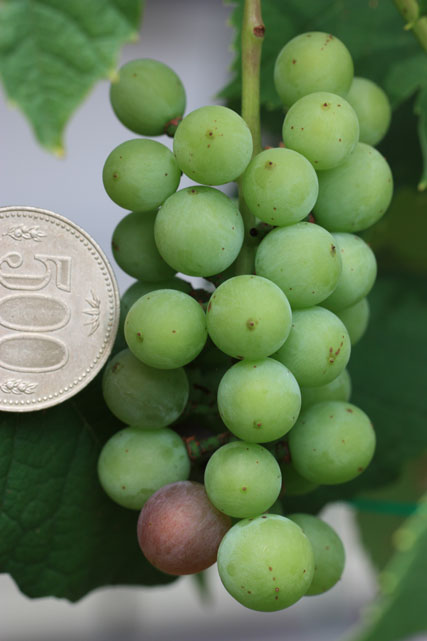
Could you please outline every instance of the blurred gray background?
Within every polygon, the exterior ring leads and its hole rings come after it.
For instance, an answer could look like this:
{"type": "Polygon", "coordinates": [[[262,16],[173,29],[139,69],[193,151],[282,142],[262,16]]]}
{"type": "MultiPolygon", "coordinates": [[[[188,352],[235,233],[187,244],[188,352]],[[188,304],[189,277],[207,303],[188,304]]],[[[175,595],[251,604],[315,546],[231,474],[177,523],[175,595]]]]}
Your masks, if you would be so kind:
{"type": "MultiPolygon", "coordinates": [[[[245,609],[232,599],[221,586],[215,567],[207,571],[210,600],[202,600],[193,578],[187,577],[166,588],[116,588],[98,590],[76,604],[48,598],[31,600],[22,595],[8,576],[0,574],[0,641],[103,640],[177,641],[183,639],[190,641],[239,640],[334,641],[342,638],[360,618],[362,610],[372,599],[376,591],[375,576],[359,544],[351,507],[341,504],[330,506],[322,515],[343,537],[348,557],[345,572],[339,584],[324,596],[305,598],[288,610],[276,613],[258,613],[245,609]]],[[[113,229],[126,212],[117,207],[105,194],[101,179],[102,167],[109,152],[117,145],[133,136],[114,117],[108,98],[109,82],[100,82],[73,118],[66,132],[66,157],[60,160],[48,154],[37,145],[27,123],[19,112],[7,106],[5,99],[0,102],[1,151],[0,156],[1,205],[25,205],[50,209],[71,219],[91,234],[111,259],[110,240],[113,229]]],[[[187,111],[216,102],[215,94],[227,81],[232,58],[231,43],[233,33],[227,22],[231,11],[218,0],[148,0],[139,42],[125,48],[120,62],[140,57],[152,57],[169,64],[180,76],[186,88],[188,98],[187,111]]],[[[120,289],[124,290],[133,281],[115,267],[120,289]]],[[[184,178],[181,187],[191,183],[184,178]]],[[[170,147],[170,140],[159,138],[170,147]]]]}

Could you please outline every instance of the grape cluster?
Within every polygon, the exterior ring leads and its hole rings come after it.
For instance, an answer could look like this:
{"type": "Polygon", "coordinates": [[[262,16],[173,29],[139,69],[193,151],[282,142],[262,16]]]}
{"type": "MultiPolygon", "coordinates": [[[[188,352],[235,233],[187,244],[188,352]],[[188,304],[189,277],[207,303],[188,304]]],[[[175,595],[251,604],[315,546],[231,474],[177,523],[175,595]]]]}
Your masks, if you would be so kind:
{"type": "Polygon", "coordinates": [[[237,113],[223,106],[202,106],[184,117],[185,93],[177,74],[161,62],[145,59],[125,64],[111,88],[111,102],[116,115],[126,127],[143,136],[174,134],[173,153],[163,144],[144,138],[129,139],[111,152],[104,166],[103,179],[107,193],[120,206],[130,211],[113,232],[113,252],[119,266],[137,280],[122,297],[121,327],[127,346],[110,360],[103,377],[103,396],[112,413],[127,426],[111,437],[100,453],[98,469],[101,484],[109,496],[120,505],[140,511],[137,533],[141,550],[157,569],[175,575],[199,572],[217,561],[222,584],[239,603],[256,610],[273,611],[288,607],[303,596],[324,593],[340,579],[344,564],[344,548],[336,532],[318,517],[305,514],[285,514],[286,494],[301,495],[321,485],[344,483],[360,475],[374,455],[375,435],[367,414],[349,402],[352,384],[346,368],[352,347],[364,334],[370,313],[366,297],[376,278],[376,259],[371,249],[357,233],[374,224],[385,212],[392,197],[392,176],[387,162],[375,148],[390,123],[390,107],[384,92],[370,80],[354,77],[351,55],[340,40],[326,33],[309,32],[288,41],[276,59],[274,82],[286,110],[282,131],[283,145],[253,155],[253,139],[247,124],[237,113]],[[215,450],[205,462],[191,464],[189,443],[198,444],[187,432],[201,427],[215,450]],[[215,187],[239,180],[241,209],[254,221],[249,229],[235,201],[215,187]],[[178,274],[200,277],[211,284],[210,292],[193,289],[178,274]],[[253,268],[244,274],[239,261],[242,247],[253,248],[253,268]],[[195,183],[177,191],[182,172],[195,183]]]}

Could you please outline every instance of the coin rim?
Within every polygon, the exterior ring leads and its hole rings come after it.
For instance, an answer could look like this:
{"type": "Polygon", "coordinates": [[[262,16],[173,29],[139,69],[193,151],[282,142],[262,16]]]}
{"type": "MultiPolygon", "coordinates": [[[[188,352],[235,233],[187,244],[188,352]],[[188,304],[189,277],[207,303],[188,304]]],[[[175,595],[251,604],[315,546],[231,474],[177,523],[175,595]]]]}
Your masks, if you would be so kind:
{"type": "Polygon", "coordinates": [[[28,206],[8,206],[6,207],[0,207],[0,217],[4,214],[10,212],[16,213],[23,212],[42,214],[55,219],[73,228],[85,238],[93,247],[98,253],[107,271],[112,287],[112,303],[115,313],[111,328],[110,337],[110,343],[105,345],[104,351],[97,361],[97,366],[87,373],[83,381],[79,381],[79,385],[72,385],[71,389],[64,390],[56,397],[39,402],[37,406],[27,404],[13,405],[6,405],[5,401],[0,398],[0,411],[19,414],[23,412],[40,411],[58,405],[71,398],[84,389],[96,376],[101,370],[110,356],[114,345],[118,330],[119,323],[120,297],[117,281],[112,266],[103,250],[95,240],[81,227],[64,216],[50,210],[28,206]]]}

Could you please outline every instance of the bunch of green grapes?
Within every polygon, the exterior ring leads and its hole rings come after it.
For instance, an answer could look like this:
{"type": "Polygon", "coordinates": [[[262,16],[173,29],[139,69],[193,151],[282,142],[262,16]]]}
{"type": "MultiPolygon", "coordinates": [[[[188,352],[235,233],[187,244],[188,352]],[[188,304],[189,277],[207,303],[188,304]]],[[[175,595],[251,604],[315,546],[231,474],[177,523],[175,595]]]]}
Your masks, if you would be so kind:
{"type": "Polygon", "coordinates": [[[286,514],[286,497],[312,491],[320,485],[346,483],[361,474],[374,456],[375,432],[365,411],[349,402],[352,384],[346,368],[352,346],[363,336],[369,317],[368,295],[376,279],[376,256],[358,233],[373,225],[386,211],[392,196],[392,174],[384,157],[374,148],[389,127],[390,107],[383,90],[366,78],[353,78],[353,62],[345,45],[331,34],[307,32],[286,43],[275,62],[274,81],[286,111],[282,133],[284,144],[253,155],[253,137],[243,118],[224,106],[204,106],[184,116],[185,94],[180,80],[168,66],[152,60],[138,60],[124,65],[111,89],[112,107],[124,126],[145,137],[174,132],[173,152],[158,142],[145,138],[129,139],[110,153],[102,174],[107,193],[120,206],[130,210],[113,233],[113,253],[120,267],[137,280],[122,297],[121,331],[127,346],[113,357],[104,372],[103,387],[105,402],[123,426],[102,448],[98,467],[100,482],[109,496],[121,505],[138,511],[137,536],[143,554],[158,570],[177,575],[198,572],[216,562],[225,589],[240,603],[255,610],[272,611],[288,607],[303,596],[323,593],[338,582],[344,567],[344,549],[338,534],[321,519],[307,514],[286,514]],[[256,222],[246,234],[258,239],[252,273],[242,273],[239,258],[245,239],[245,225],[237,203],[215,187],[239,180],[240,202],[256,222]],[[183,435],[200,423],[217,447],[205,464],[192,465],[183,435]],[[181,275],[200,277],[210,281],[211,291],[194,291],[181,275]],[[273,453],[286,442],[290,460],[278,461],[273,453]],[[195,183],[178,191],[182,172],[195,183]],[[194,400],[197,391],[205,400],[203,413],[194,400]]]}

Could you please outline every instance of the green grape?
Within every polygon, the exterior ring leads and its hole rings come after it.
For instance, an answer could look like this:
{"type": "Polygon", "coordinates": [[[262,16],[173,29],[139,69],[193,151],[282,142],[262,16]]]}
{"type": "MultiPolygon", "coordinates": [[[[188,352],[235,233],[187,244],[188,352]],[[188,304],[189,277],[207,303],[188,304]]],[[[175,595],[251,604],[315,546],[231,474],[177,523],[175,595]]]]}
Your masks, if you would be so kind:
{"type": "Polygon", "coordinates": [[[338,95],[323,91],[306,95],[293,104],[286,115],[282,130],[283,139],[285,146],[298,152],[307,158],[317,171],[331,169],[340,165],[348,158],[353,151],[359,139],[359,124],[355,111],[349,103],[338,95]]]}
{"type": "Polygon", "coordinates": [[[236,441],[224,445],[215,451],[209,460],[205,470],[204,481],[206,492],[211,502],[217,509],[226,514],[238,518],[242,518],[259,515],[269,509],[278,498],[281,488],[282,478],[279,465],[274,457],[267,449],[260,445],[243,441],[236,441]]]}
{"type": "Polygon", "coordinates": [[[321,307],[315,307],[307,309],[293,311],[292,328],[287,340],[274,357],[288,367],[302,387],[313,387],[329,383],[343,371],[349,360],[351,348],[349,336],[344,324],[335,314],[321,307]]]}
{"type": "Polygon", "coordinates": [[[338,312],[337,315],[342,321],[346,327],[350,337],[351,344],[354,345],[362,338],[368,326],[370,313],[368,299],[364,298],[362,300],[355,304],[338,312]]]}
{"type": "Polygon", "coordinates": [[[124,293],[121,297],[120,304],[120,316],[118,333],[123,335],[124,329],[124,323],[128,312],[133,304],[144,295],[155,290],[164,289],[174,289],[189,294],[191,290],[191,284],[180,278],[174,277],[169,279],[155,282],[139,281],[133,283],[124,293]]]}
{"type": "Polygon", "coordinates": [[[276,59],[274,71],[274,84],[282,102],[287,109],[299,99],[308,94],[319,91],[326,91],[345,96],[350,87],[353,77],[353,62],[349,51],[339,39],[329,34],[321,32],[308,32],[296,36],[285,45],[276,59]]]}
{"type": "Polygon", "coordinates": [[[337,377],[327,384],[314,387],[301,387],[302,410],[303,410],[317,403],[331,400],[348,401],[351,395],[351,379],[348,370],[344,369],[337,377]]]}
{"type": "Polygon", "coordinates": [[[290,225],[300,221],[310,213],[316,201],[318,192],[318,181],[316,173],[308,160],[300,154],[290,149],[278,148],[263,151],[254,157],[243,175],[241,187],[244,200],[251,211],[258,219],[276,226],[290,225]]]}
{"type": "Polygon", "coordinates": [[[282,483],[285,492],[285,496],[294,496],[306,494],[316,489],[318,485],[307,480],[298,473],[292,463],[283,463],[280,465],[282,474],[282,483]]]}
{"type": "Polygon", "coordinates": [[[312,546],[300,527],[291,520],[279,515],[267,514],[251,519],[245,519],[238,522],[226,533],[219,547],[217,561],[220,578],[226,589],[238,602],[251,609],[261,611],[276,611],[288,607],[300,599],[309,589],[314,571],[314,558],[312,546]]]}
{"type": "Polygon", "coordinates": [[[289,431],[296,421],[301,407],[301,393],[295,378],[287,368],[276,360],[267,358],[262,360],[244,360],[233,365],[222,377],[218,390],[218,409],[222,419],[230,431],[237,437],[249,442],[262,443],[279,439],[289,431]]]}
{"type": "Polygon", "coordinates": [[[389,127],[391,119],[391,106],[387,96],[383,90],[375,83],[367,78],[355,77],[346,98],[355,110],[358,117],[360,128],[360,142],[375,146],[380,142],[385,135],[389,127]]]}
{"type": "Polygon", "coordinates": [[[112,107],[118,119],[130,130],[141,135],[155,136],[164,134],[166,126],[171,120],[181,117],[185,110],[186,100],[185,90],[180,79],[172,69],[160,61],[146,58],[130,61],[121,67],[118,74],[118,79],[111,84],[110,91],[110,99],[112,107]]]}
{"type": "Polygon", "coordinates": [[[313,548],[315,569],[312,582],[306,594],[306,596],[324,593],[333,587],[341,577],[345,563],[345,552],[343,544],[340,538],[333,528],[318,517],[308,514],[292,514],[287,517],[299,525],[309,540],[313,548]]]}
{"type": "Polygon", "coordinates": [[[123,423],[135,425],[139,427],[150,428],[164,427],[173,423],[184,411],[189,396],[189,383],[184,369],[180,368],[172,370],[160,370],[147,366],[136,358],[129,350],[125,349],[110,360],[105,368],[102,382],[104,399],[111,412],[123,423]]]}
{"type": "Polygon", "coordinates": [[[288,227],[273,229],[261,242],[256,253],[255,266],[257,275],[268,278],[281,288],[286,295],[293,309],[298,308],[311,307],[321,302],[331,294],[335,288],[341,273],[341,258],[336,246],[336,242],[332,235],[318,225],[306,222],[302,222],[288,227]]]}
{"type": "Polygon", "coordinates": [[[123,507],[139,510],[151,495],[164,485],[174,482],[188,479],[190,471],[190,462],[184,442],[174,431],[167,428],[148,430],[143,430],[137,427],[131,426],[121,430],[113,435],[105,444],[101,451],[98,462],[98,474],[101,485],[110,498],[123,507]]]}
{"type": "Polygon", "coordinates": [[[393,191],[393,181],[390,167],[382,155],[375,148],[360,142],[353,153],[341,166],[319,174],[319,194],[314,210],[316,222],[332,232],[356,232],[364,230],[376,223],[384,214],[390,203],[393,191]]]}
{"type": "Polygon", "coordinates": [[[161,205],[178,187],[180,180],[181,172],[171,151],[165,146],[158,142],[145,139],[134,139],[125,142],[116,147],[107,158],[103,170],[103,181],[106,192],[115,203],[126,209],[141,212],[152,211],[161,205]]]}
{"type": "Polygon", "coordinates": [[[231,519],[217,510],[210,502],[201,483],[190,481],[179,481],[160,488],[145,503],[138,519],[137,530],[138,542],[145,557],[158,569],[168,574],[179,575],[193,574],[202,571],[216,562],[218,547],[223,537],[231,526],[231,519]]]}
{"type": "Polygon", "coordinates": [[[195,299],[185,293],[175,290],[168,289],[153,291],[139,299],[130,309],[125,320],[124,332],[126,341],[133,354],[140,360],[147,365],[161,369],[173,369],[187,364],[193,360],[202,350],[207,338],[206,319],[203,309],[195,299]]]}
{"type": "Polygon", "coordinates": [[[176,270],[189,275],[205,277],[219,273],[228,268],[236,258],[242,246],[244,234],[243,220],[233,201],[220,191],[210,187],[196,186],[183,189],[169,197],[158,213],[155,224],[155,240],[160,253],[166,262],[176,270]]]}
{"type": "Polygon", "coordinates": [[[367,415],[359,408],[351,404],[340,401],[327,401],[322,403],[318,403],[310,407],[301,414],[289,437],[289,444],[293,465],[301,475],[314,483],[321,484],[337,484],[346,482],[355,478],[363,472],[373,457],[375,446],[375,434],[371,423],[367,415]]]}
{"type": "Polygon", "coordinates": [[[342,270],[336,287],[332,294],[322,302],[322,306],[336,313],[356,303],[366,296],[371,290],[374,284],[377,273],[377,265],[375,256],[372,250],[366,242],[358,236],[346,233],[333,233],[341,258],[342,266],[342,270]]]}
{"type": "Polygon", "coordinates": [[[292,316],[290,305],[285,295],[279,287],[269,280],[259,276],[241,275],[229,279],[219,286],[212,295],[207,308],[207,325],[209,336],[218,348],[227,354],[239,359],[247,358],[254,360],[264,358],[274,353],[284,343],[290,332],[292,316]]]}
{"type": "Polygon", "coordinates": [[[163,260],[159,253],[154,240],[154,225],[157,211],[144,213],[134,212],[124,217],[115,228],[112,239],[112,247],[113,255],[118,265],[128,274],[140,280],[151,281],[159,281],[170,278],[174,275],[175,271],[163,260]]]}
{"type": "Polygon", "coordinates": [[[189,113],[178,126],[174,138],[173,150],[180,168],[187,176],[199,183],[210,185],[219,185],[236,180],[244,171],[251,160],[253,148],[252,135],[246,123],[238,113],[224,106],[204,106],[189,113]]]}

